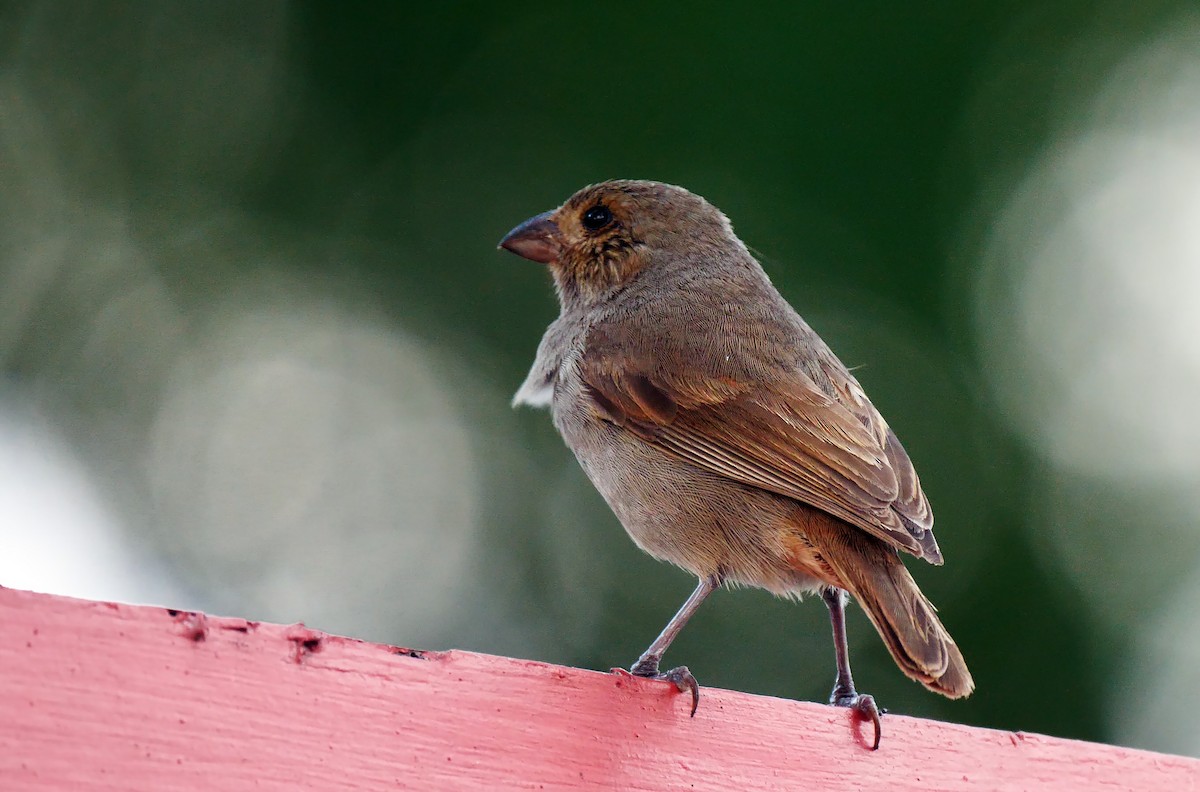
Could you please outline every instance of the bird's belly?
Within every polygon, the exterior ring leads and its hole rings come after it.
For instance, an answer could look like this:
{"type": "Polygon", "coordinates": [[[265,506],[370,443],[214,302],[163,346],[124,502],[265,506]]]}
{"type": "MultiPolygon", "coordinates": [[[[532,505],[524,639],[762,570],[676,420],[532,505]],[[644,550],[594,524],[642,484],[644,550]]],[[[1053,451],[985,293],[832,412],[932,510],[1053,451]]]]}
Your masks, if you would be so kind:
{"type": "Polygon", "coordinates": [[[584,470],[637,545],[652,556],[672,563],[702,577],[721,571],[730,582],[763,588],[778,594],[795,594],[831,582],[827,568],[807,542],[801,530],[810,508],[793,500],[742,484],[694,466],[612,424],[599,419],[586,409],[555,411],[555,424],[584,470]]]}

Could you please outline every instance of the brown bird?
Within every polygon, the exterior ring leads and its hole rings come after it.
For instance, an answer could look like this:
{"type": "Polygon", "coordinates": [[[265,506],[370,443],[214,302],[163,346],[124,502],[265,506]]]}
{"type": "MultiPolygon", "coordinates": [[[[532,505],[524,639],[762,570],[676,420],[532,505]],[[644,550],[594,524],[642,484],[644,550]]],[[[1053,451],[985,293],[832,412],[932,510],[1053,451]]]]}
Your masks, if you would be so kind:
{"type": "Polygon", "coordinates": [[[903,673],[933,691],[954,699],[971,694],[974,684],[962,655],[898,556],[898,549],[940,566],[943,559],[932,531],[933,515],[908,455],[849,370],[780,295],[723,214],[706,200],[677,186],[624,179],[583,188],[558,208],[521,223],[499,245],[518,255],[550,266],[562,311],[545,333],[531,371],[513,403],[550,407],[554,425],[638,547],[699,577],[699,585],[630,671],[635,675],[668,680],[692,695],[692,715],[700,701],[697,682],[686,666],[660,672],[661,656],[706,597],[724,583],[755,586],[786,597],[817,590],[830,609],[838,674],[829,703],[851,708],[874,723],[874,748],[880,740],[880,711],[872,697],[856,692],[849,665],[844,614],[847,592],[859,601],[903,673]]]}

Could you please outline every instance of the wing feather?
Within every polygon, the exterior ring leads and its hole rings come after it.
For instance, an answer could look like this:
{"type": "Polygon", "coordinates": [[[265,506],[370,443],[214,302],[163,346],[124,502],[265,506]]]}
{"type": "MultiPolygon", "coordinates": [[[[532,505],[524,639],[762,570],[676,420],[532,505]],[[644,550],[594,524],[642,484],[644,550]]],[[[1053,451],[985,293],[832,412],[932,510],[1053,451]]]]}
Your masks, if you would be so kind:
{"type": "Polygon", "coordinates": [[[695,465],[744,484],[791,497],[829,513],[919,557],[941,564],[941,555],[932,533],[932,514],[910,460],[897,439],[847,370],[834,371],[832,396],[799,369],[781,371],[766,385],[731,376],[688,372],[682,376],[666,376],[653,365],[640,364],[610,345],[598,344],[586,349],[579,367],[598,414],[695,465]]]}

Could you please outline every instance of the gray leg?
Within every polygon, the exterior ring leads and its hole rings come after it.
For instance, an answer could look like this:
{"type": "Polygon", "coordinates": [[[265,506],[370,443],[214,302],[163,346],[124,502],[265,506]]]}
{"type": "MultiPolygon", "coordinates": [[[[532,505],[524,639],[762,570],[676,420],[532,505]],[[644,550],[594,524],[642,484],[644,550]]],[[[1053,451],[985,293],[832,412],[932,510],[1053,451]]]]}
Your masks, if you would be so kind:
{"type": "Polygon", "coordinates": [[[835,684],[830,697],[830,704],[851,708],[863,717],[872,721],[874,726],[874,737],[873,750],[878,750],[881,734],[880,711],[871,695],[859,695],[855,689],[848,656],[848,649],[845,624],[845,605],[848,594],[843,590],[831,587],[822,590],[822,597],[829,610],[833,634],[837,672],[835,684]]]}
{"type": "Polygon", "coordinates": [[[691,691],[692,697],[691,715],[694,716],[699,700],[699,686],[694,677],[686,666],[677,667],[666,672],[660,672],[659,665],[663,656],[680,631],[708,596],[720,586],[723,580],[723,574],[719,573],[700,580],[697,587],[659,635],[631,668],[631,673],[638,676],[672,681],[681,692],[691,691]]]}

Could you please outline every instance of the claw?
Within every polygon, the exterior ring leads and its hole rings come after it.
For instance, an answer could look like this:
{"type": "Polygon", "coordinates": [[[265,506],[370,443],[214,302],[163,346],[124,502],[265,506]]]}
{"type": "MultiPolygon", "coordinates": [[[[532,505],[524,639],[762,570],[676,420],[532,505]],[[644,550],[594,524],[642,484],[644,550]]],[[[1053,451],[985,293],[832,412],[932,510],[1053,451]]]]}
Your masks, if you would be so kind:
{"type": "Polygon", "coordinates": [[[694,717],[698,706],[700,696],[698,682],[687,666],[680,666],[665,672],[659,672],[657,665],[652,666],[639,663],[633,666],[628,673],[641,677],[672,682],[681,693],[690,692],[693,699],[689,717],[694,717]]]}
{"type": "Polygon", "coordinates": [[[860,718],[872,721],[874,728],[874,741],[871,750],[878,750],[881,737],[881,714],[886,713],[886,709],[880,709],[871,695],[852,694],[837,697],[830,702],[836,706],[845,707],[854,711],[860,718]]]}
{"type": "Polygon", "coordinates": [[[673,682],[678,690],[682,693],[690,691],[692,699],[692,704],[689,717],[694,717],[698,706],[700,696],[698,683],[694,676],[686,666],[679,666],[657,677],[673,682]]]}

